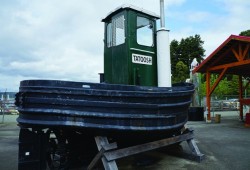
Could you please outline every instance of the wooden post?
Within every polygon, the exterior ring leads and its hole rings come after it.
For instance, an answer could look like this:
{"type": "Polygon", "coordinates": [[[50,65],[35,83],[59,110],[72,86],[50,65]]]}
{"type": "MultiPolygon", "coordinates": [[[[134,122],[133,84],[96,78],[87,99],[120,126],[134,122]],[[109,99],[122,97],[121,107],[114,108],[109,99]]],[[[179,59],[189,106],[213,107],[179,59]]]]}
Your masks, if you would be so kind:
{"type": "Polygon", "coordinates": [[[211,74],[208,70],[206,73],[206,95],[207,111],[207,116],[206,114],[207,118],[207,122],[211,122],[211,101],[210,86],[210,82],[211,74]]]}
{"type": "Polygon", "coordinates": [[[240,120],[244,121],[243,120],[243,105],[242,101],[243,97],[243,87],[242,80],[242,76],[239,76],[239,95],[240,109],[239,108],[240,114],[240,120]]]}

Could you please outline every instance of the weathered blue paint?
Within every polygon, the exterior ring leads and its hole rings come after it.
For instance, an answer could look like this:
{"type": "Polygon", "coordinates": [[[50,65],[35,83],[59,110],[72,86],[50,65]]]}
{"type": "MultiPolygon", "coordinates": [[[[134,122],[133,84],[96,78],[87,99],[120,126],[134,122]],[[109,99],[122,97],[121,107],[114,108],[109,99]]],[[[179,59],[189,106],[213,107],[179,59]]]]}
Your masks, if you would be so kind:
{"type": "Polygon", "coordinates": [[[16,104],[20,113],[17,120],[19,124],[26,126],[43,126],[48,127],[63,126],[83,128],[87,129],[121,131],[160,131],[177,129],[182,127],[186,123],[188,114],[188,109],[194,89],[193,84],[183,83],[177,84],[170,88],[164,88],[140,86],[121,85],[117,85],[98,83],[70,82],[66,81],[44,80],[26,80],[21,82],[20,86],[20,90],[16,98],[16,104]]]}

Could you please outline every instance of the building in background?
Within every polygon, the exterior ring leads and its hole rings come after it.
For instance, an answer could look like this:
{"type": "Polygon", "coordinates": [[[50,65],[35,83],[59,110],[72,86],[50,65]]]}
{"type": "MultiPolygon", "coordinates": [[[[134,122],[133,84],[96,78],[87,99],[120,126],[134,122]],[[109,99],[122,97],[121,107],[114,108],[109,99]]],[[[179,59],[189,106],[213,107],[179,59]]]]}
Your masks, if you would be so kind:
{"type": "Polygon", "coordinates": [[[3,114],[18,114],[17,110],[16,109],[15,102],[15,98],[16,92],[0,92],[0,112],[3,114]]]}

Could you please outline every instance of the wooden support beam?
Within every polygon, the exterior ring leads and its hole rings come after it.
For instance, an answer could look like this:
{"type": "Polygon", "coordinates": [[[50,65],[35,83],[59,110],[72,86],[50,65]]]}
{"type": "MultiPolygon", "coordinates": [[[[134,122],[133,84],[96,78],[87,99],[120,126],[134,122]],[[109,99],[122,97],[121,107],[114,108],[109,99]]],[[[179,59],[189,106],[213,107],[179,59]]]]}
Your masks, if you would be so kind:
{"type": "Polygon", "coordinates": [[[129,147],[120,149],[117,149],[117,147],[116,143],[110,144],[109,145],[107,137],[105,137],[99,136],[95,137],[96,143],[99,151],[98,153],[89,165],[87,170],[92,170],[100,159],[102,159],[102,160],[105,170],[118,170],[115,160],[118,159],[133,155],[152,150],[167,146],[184,141],[185,141],[189,144],[188,145],[192,152],[193,157],[195,157],[200,163],[204,158],[204,154],[202,154],[199,150],[199,149],[194,140],[193,130],[185,129],[183,133],[181,135],[175,136],[168,138],[142,144],[129,147]]]}
{"type": "Polygon", "coordinates": [[[208,121],[211,121],[211,96],[217,86],[225,74],[228,68],[226,68],[228,67],[224,68],[220,75],[217,79],[215,83],[213,85],[211,89],[210,84],[211,79],[210,81],[211,76],[211,72],[210,74],[209,70],[206,74],[206,82],[207,80],[206,86],[206,90],[208,91],[206,91],[207,108],[208,113],[207,118],[208,121]]]}
{"type": "Polygon", "coordinates": [[[211,97],[211,95],[221,80],[225,74],[228,68],[224,68],[220,75],[217,79],[216,82],[215,82],[210,90],[209,94],[211,97]]]}
{"type": "Polygon", "coordinates": [[[250,59],[246,60],[245,60],[231,63],[217,66],[212,67],[208,68],[208,71],[212,72],[211,71],[224,69],[226,66],[227,68],[241,66],[243,65],[250,64],[250,59]]]}
{"type": "Polygon", "coordinates": [[[199,162],[201,162],[204,157],[204,153],[203,155],[199,150],[198,146],[197,146],[195,141],[193,140],[195,139],[191,139],[187,140],[187,142],[189,146],[189,147],[191,150],[193,154],[194,155],[198,157],[199,158],[200,158],[199,162]]]}
{"type": "Polygon", "coordinates": [[[237,53],[235,49],[232,49],[232,51],[234,55],[237,59],[238,61],[242,61],[242,59],[240,55],[240,54],[237,53]]]}
{"type": "Polygon", "coordinates": [[[211,109],[211,99],[210,86],[210,82],[211,74],[208,70],[206,73],[206,96],[207,110],[207,115],[208,113],[207,117],[207,121],[211,121],[211,113],[210,115],[211,111],[210,113],[211,109]]]}
{"type": "Polygon", "coordinates": [[[240,113],[240,119],[243,120],[243,102],[242,104],[243,96],[243,89],[242,76],[239,76],[239,95],[240,107],[240,111],[239,109],[240,113]]]}
{"type": "MultiPolygon", "coordinates": [[[[102,146],[98,153],[91,162],[87,169],[88,170],[92,170],[102,157],[104,152],[109,150],[116,149],[117,147],[117,143],[112,143],[103,145],[102,146]]],[[[97,139],[98,143],[100,140],[101,139],[97,139]]],[[[98,138],[100,138],[99,136],[98,138]]]]}
{"type": "Polygon", "coordinates": [[[242,45],[240,42],[238,45],[238,52],[236,52],[235,48],[236,47],[232,48],[232,52],[233,52],[235,57],[236,57],[238,61],[243,61],[244,60],[244,56],[243,52],[242,45]]]}
{"type": "Polygon", "coordinates": [[[102,157],[105,150],[103,149],[105,148],[101,148],[101,149],[91,162],[87,168],[87,170],[92,170],[98,162],[102,157]]]}
{"type": "Polygon", "coordinates": [[[210,68],[208,69],[209,71],[218,70],[222,69],[226,67],[235,67],[243,65],[248,64],[250,63],[249,58],[247,61],[246,57],[250,47],[249,43],[243,51],[242,46],[240,43],[238,47],[239,48],[238,52],[235,50],[236,46],[235,46],[229,49],[233,52],[233,53],[235,57],[236,57],[238,61],[236,62],[231,63],[222,65],[218,65],[213,67],[214,64],[226,55],[228,51],[224,53],[224,54],[220,56],[212,63],[210,68]]]}
{"type": "MultiPolygon", "coordinates": [[[[108,149],[108,148],[110,149],[114,147],[115,148],[118,146],[116,144],[116,146],[113,144],[110,145],[108,140],[107,137],[98,136],[96,137],[95,138],[95,139],[99,152],[96,157],[97,157],[96,159],[100,158],[99,157],[99,155],[103,155],[102,150],[102,149],[106,150],[104,148],[108,149]],[[111,146],[108,146],[109,145],[111,146]]],[[[116,163],[113,159],[113,161],[107,161],[107,159],[106,158],[102,156],[102,159],[101,157],[105,170],[118,170],[118,168],[116,163]]],[[[95,164],[98,160],[96,161],[94,160],[92,161],[94,165],[90,165],[92,166],[89,168],[93,168],[95,164]]]]}
{"type": "Polygon", "coordinates": [[[156,149],[162,147],[177,143],[183,141],[193,139],[193,133],[189,132],[191,133],[184,134],[182,135],[156,141],[143,144],[129,147],[127,148],[110,151],[105,152],[104,155],[107,160],[110,161],[133,155],[144,152],[156,149]]]}
{"type": "Polygon", "coordinates": [[[239,53],[240,61],[244,60],[243,59],[242,54],[242,46],[243,45],[239,44],[239,53]]]}
{"type": "Polygon", "coordinates": [[[249,52],[250,45],[248,43],[243,53],[243,56],[242,56],[245,61],[247,54],[248,50],[249,52]]]}
{"type": "Polygon", "coordinates": [[[223,53],[223,54],[218,56],[213,62],[211,62],[210,66],[217,65],[218,62],[225,57],[228,57],[226,56],[230,53],[229,52],[233,51],[231,50],[233,49],[237,46],[235,45],[234,45],[230,48],[229,48],[224,52],[223,53]]]}

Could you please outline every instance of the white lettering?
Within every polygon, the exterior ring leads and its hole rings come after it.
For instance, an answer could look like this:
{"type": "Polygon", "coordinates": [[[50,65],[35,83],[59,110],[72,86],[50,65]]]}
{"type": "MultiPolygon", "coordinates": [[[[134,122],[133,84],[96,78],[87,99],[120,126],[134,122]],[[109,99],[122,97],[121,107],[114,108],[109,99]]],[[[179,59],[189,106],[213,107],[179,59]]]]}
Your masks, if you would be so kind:
{"type": "Polygon", "coordinates": [[[152,57],[151,56],[147,56],[138,54],[132,54],[132,63],[142,64],[151,65],[152,65],[152,57]]]}

